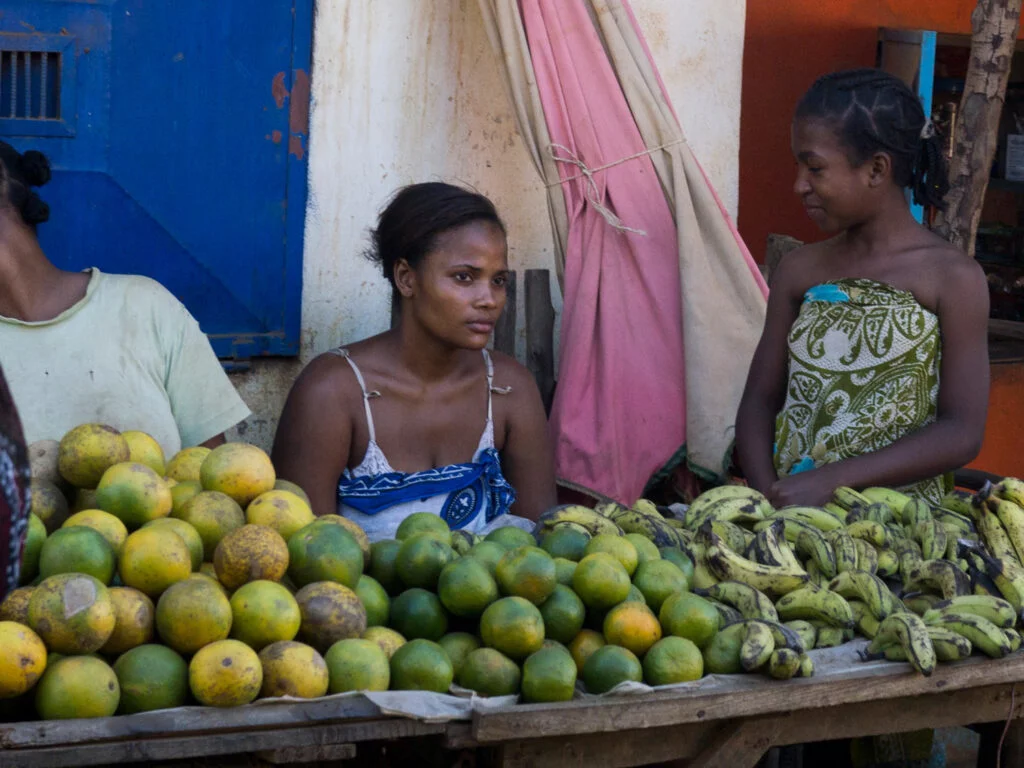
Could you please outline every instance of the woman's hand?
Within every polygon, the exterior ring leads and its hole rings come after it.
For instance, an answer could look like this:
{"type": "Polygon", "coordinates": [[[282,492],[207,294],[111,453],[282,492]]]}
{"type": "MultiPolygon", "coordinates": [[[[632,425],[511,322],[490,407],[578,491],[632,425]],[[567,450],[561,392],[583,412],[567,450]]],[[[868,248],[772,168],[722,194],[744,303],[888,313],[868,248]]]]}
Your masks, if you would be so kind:
{"type": "Polygon", "coordinates": [[[776,480],[771,486],[766,495],[773,506],[779,508],[786,506],[821,506],[832,500],[834,489],[844,484],[836,475],[835,467],[842,465],[827,465],[820,468],[799,473],[776,480]]]}

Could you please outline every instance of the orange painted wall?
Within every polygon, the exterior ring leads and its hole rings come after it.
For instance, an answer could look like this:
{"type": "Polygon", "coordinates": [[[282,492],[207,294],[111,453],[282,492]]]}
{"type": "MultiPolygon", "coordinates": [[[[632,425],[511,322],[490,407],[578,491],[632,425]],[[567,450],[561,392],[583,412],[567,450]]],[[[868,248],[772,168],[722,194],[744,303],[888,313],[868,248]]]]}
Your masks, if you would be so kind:
{"type": "Polygon", "coordinates": [[[984,442],[981,453],[971,466],[978,469],[1005,476],[1024,477],[1024,421],[1024,363],[992,364],[989,409],[984,442]]]}
{"type": "Polygon", "coordinates": [[[974,0],[747,0],[747,9],[743,71],[739,163],[740,170],[738,226],[749,248],[760,262],[763,258],[768,233],[787,234],[806,241],[820,239],[820,233],[810,222],[792,191],[794,164],[790,150],[790,122],[797,100],[818,76],[837,69],[875,65],[878,27],[933,30],[949,33],[969,33],[974,0]]]}

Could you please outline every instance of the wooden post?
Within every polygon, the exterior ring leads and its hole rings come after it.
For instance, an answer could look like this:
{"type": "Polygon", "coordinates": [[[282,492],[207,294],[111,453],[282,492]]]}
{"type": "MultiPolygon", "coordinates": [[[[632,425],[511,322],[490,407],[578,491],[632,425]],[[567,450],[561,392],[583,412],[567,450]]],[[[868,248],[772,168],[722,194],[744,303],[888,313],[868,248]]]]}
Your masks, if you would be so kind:
{"type": "Polygon", "coordinates": [[[938,213],[934,226],[936,232],[973,256],[975,249],[975,239],[991,168],[997,145],[999,124],[1019,28],[1022,0],[979,0],[972,14],[972,37],[970,59],[955,132],[953,155],[950,166],[950,189],[945,198],[946,210],[938,213]]]}
{"type": "Polygon", "coordinates": [[[515,358],[516,350],[517,298],[517,275],[516,271],[509,271],[508,276],[506,305],[496,324],[494,334],[494,348],[499,351],[515,358]]]}
{"type": "Polygon", "coordinates": [[[550,272],[544,269],[530,269],[526,271],[525,285],[526,339],[527,344],[526,357],[527,368],[532,372],[537,382],[546,411],[550,412],[555,386],[554,363],[554,341],[553,336],[555,315],[550,296],[550,272]]]}

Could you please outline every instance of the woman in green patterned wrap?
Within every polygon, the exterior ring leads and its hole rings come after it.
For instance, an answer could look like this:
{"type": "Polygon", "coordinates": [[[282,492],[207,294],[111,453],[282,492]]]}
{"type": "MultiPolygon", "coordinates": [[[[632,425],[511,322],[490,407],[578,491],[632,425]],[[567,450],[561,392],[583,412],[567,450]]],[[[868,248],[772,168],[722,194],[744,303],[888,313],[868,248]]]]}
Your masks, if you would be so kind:
{"type": "MultiPolygon", "coordinates": [[[[989,308],[987,282],[977,263],[917,223],[910,213],[905,191],[909,186],[918,204],[939,207],[948,185],[940,148],[918,99],[901,80],[876,70],[857,70],[830,74],[818,80],[800,102],[792,127],[792,149],[797,162],[796,191],[812,220],[833,238],[791,252],[773,274],[765,327],[751,367],[737,419],[737,452],[749,484],[767,494],[774,506],[826,503],[837,486],[899,486],[935,502],[944,492],[943,476],[974,459],[981,447],[987,407],[988,387],[987,323],[989,308]]],[[[805,765],[926,767],[932,750],[931,730],[841,743],[829,742],[805,747],[805,765]]]]}
{"type": "Polygon", "coordinates": [[[987,321],[989,308],[986,278],[975,261],[914,221],[904,192],[908,186],[919,204],[939,207],[948,185],[940,146],[915,94],[901,80],[877,70],[853,70],[820,78],[800,102],[792,128],[792,149],[798,165],[795,189],[810,217],[831,239],[803,247],[785,257],[773,275],[765,329],[754,357],[737,420],[737,450],[742,469],[751,485],[766,493],[774,505],[825,503],[836,486],[900,486],[936,502],[944,491],[943,475],[972,461],[981,447],[988,395],[987,321]]]}

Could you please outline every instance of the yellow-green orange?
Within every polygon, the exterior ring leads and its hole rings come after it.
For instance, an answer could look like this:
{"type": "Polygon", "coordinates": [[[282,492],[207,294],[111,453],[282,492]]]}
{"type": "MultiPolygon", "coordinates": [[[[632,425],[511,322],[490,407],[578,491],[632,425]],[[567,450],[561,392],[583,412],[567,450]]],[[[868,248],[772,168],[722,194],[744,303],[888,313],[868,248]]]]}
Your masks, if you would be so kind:
{"type": "Polygon", "coordinates": [[[295,598],[299,605],[301,614],[300,639],[323,653],[338,640],[361,637],[366,628],[366,611],[355,592],[344,585],[328,582],[318,582],[305,586],[296,593],[295,598]]]}
{"type": "Polygon", "coordinates": [[[74,495],[74,502],[71,507],[70,511],[72,513],[90,509],[98,508],[95,489],[78,488],[74,495]]]}
{"type": "Polygon", "coordinates": [[[52,576],[43,580],[36,588],[30,598],[28,610],[29,625],[42,639],[49,650],[67,654],[89,654],[99,650],[107,641],[114,630],[116,622],[113,605],[106,587],[94,577],[85,574],[69,573],[52,576]]]}
{"type": "Polygon", "coordinates": [[[355,590],[367,613],[367,626],[386,626],[388,622],[390,613],[390,598],[382,586],[370,576],[362,575],[358,581],[355,590]]]}
{"type": "Polygon", "coordinates": [[[644,602],[624,602],[612,608],[605,617],[603,625],[603,634],[608,643],[626,648],[639,657],[646,653],[662,636],[662,630],[657,618],[644,602]]]}
{"type": "Polygon", "coordinates": [[[437,589],[440,600],[447,610],[456,616],[470,618],[478,617],[485,608],[499,598],[497,585],[485,565],[474,557],[462,557],[446,565],[440,575],[437,589]]]}
{"type": "Polygon", "coordinates": [[[584,551],[586,556],[597,553],[605,553],[610,555],[620,562],[631,578],[636,569],[639,561],[639,556],[635,547],[627,538],[613,534],[600,534],[591,539],[584,551]]]}
{"type": "Polygon", "coordinates": [[[305,501],[307,505],[311,505],[308,495],[298,484],[278,477],[275,481],[274,489],[288,491],[298,496],[305,501]]]}
{"type": "Polygon", "coordinates": [[[354,521],[339,515],[330,514],[328,515],[322,515],[316,518],[316,522],[321,523],[336,524],[345,528],[356,540],[359,545],[364,557],[364,565],[370,562],[372,554],[371,544],[365,531],[354,521]]]}
{"type": "Polygon", "coordinates": [[[421,588],[412,588],[401,593],[391,602],[390,621],[391,627],[409,639],[421,639],[438,640],[447,632],[448,620],[441,602],[436,594],[421,588]]]}
{"type": "Polygon", "coordinates": [[[314,522],[295,532],[287,542],[289,561],[288,575],[298,587],[321,581],[334,581],[354,590],[362,573],[364,564],[362,551],[357,541],[343,526],[314,522]]]}
{"type": "Polygon", "coordinates": [[[222,492],[231,497],[243,508],[260,495],[273,489],[276,479],[274,468],[268,455],[258,447],[244,443],[226,443],[217,447],[203,460],[200,470],[200,480],[205,490],[222,492]]]}
{"type": "Polygon", "coordinates": [[[523,665],[521,687],[523,701],[535,703],[566,701],[571,700],[574,694],[577,672],[573,657],[563,648],[555,646],[540,649],[527,658],[523,665]]]}
{"type": "Polygon", "coordinates": [[[109,584],[115,572],[116,558],[114,550],[104,537],[94,529],[80,526],[58,529],[44,541],[40,554],[39,567],[39,575],[43,578],[62,573],[83,573],[93,576],[105,584],[109,584]]]}
{"type": "Polygon", "coordinates": [[[381,648],[390,659],[394,652],[406,642],[406,639],[398,632],[391,628],[378,626],[367,627],[361,638],[373,641],[381,648]]]}
{"type": "Polygon", "coordinates": [[[20,580],[22,584],[27,584],[33,580],[38,573],[39,561],[42,547],[47,535],[45,525],[36,515],[30,514],[25,541],[23,545],[20,580]]]}
{"type": "Polygon", "coordinates": [[[33,479],[30,484],[31,501],[30,508],[31,514],[36,516],[44,525],[47,532],[51,533],[59,528],[69,516],[69,510],[68,503],[64,495],[56,485],[47,481],[33,479]]]}
{"type": "Polygon", "coordinates": [[[496,580],[503,594],[525,598],[535,605],[540,605],[551,595],[557,585],[556,568],[554,561],[548,553],[537,547],[529,546],[507,552],[497,564],[496,573],[496,580]]]}
{"type": "Polygon", "coordinates": [[[423,639],[415,639],[408,642],[395,651],[390,660],[391,688],[395,690],[423,690],[447,694],[454,677],[454,671],[450,660],[444,649],[438,643],[423,639]]]}
{"type": "Polygon", "coordinates": [[[233,617],[230,636],[245,643],[257,651],[275,642],[293,640],[297,634],[301,623],[301,615],[298,604],[292,594],[282,585],[273,581],[257,580],[243,585],[231,596],[230,603],[233,617]]]}
{"type": "Polygon", "coordinates": [[[693,562],[688,555],[679,548],[675,547],[661,547],[659,551],[663,559],[673,563],[683,572],[687,579],[688,583],[692,583],[694,572],[694,566],[693,562]]]}
{"type": "Polygon", "coordinates": [[[495,648],[516,661],[523,659],[540,649],[544,640],[544,621],[539,609],[532,603],[522,597],[504,597],[491,605],[484,611],[480,621],[480,634],[484,645],[495,648]]]}
{"type": "Polygon", "coordinates": [[[156,627],[162,642],[178,652],[186,656],[209,644],[228,638],[231,628],[233,617],[231,604],[218,584],[203,576],[194,576],[171,586],[161,595],[156,607],[156,627]]]}
{"type": "Polygon", "coordinates": [[[642,666],[639,660],[632,652],[625,648],[610,644],[601,647],[592,653],[583,665],[582,678],[589,693],[596,694],[606,693],[621,683],[628,681],[641,682],[643,678],[642,666]]]}
{"type": "Polygon", "coordinates": [[[657,546],[649,539],[641,534],[635,533],[629,533],[623,537],[631,543],[637,551],[638,559],[638,564],[651,560],[657,560],[661,558],[660,552],[657,546]]]}
{"type": "Polygon", "coordinates": [[[171,486],[172,508],[171,516],[178,517],[185,504],[203,490],[201,483],[197,480],[189,480],[187,481],[173,481],[174,485],[171,486]]]}
{"type": "Polygon", "coordinates": [[[154,632],[155,608],[150,598],[138,590],[128,587],[111,587],[109,593],[115,616],[115,629],[101,649],[102,653],[115,656],[136,647],[151,642],[154,632]]]}
{"type": "Polygon", "coordinates": [[[211,449],[201,446],[196,446],[183,449],[176,454],[166,465],[166,476],[180,483],[190,481],[199,482],[201,465],[207,456],[211,453],[211,449]]]}
{"type": "Polygon", "coordinates": [[[169,515],[172,509],[172,496],[170,486],[151,468],[143,464],[131,462],[115,464],[105,472],[96,490],[96,501],[99,508],[116,516],[130,529],[139,528],[147,522],[169,515]]]}
{"type": "Polygon", "coordinates": [[[578,635],[582,628],[586,613],[585,607],[582,601],[569,587],[559,584],[548,599],[540,607],[540,612],[544,621],[545,637],[567,645],[578,635]]]}
{"type": "Polygon", "coordinates": [[[248,523],[269,526],[279,533],[286,541],[297,531],[316,520],[308,503],[298,496],[288,491],[278,490],[270,490],[256,497],[246,508],[246,518],[248,523]]]}
{"type": "Polygon", "coordinates": [[[28,622],[28,606],[34,587],[23,587],[10,591],[0,604],[0,621],[18,622],[27,626],[28,622]]]}
{"type": "Polygon", "coordinates": [[[120,692],[117,676],[108,664],[96,656],[67,656],[49,665],[35,689],[35,703],[37,712],[43,720],[106,717],[114,715],[118,707],[120,692]]]}
{"type": "Polygon", "coordinates": [[[329,673],[329,690],[331,694],[360,690],[383,691],[388,689],[390,681],[390,669],[389,658],[377,644],[370,640],[352,638],[338,641],[331,646],[324,657],[329,673]]]}
{"type": "Polygon", "coordinates": [[[395,537],[398,541],[403,541],[415,535],[422,534],[431,534],[446,544],[451,545],[451,534],[448,524],[439,515],[429,512],[418,512],[411,514],[402,520],[396,531],[395,537]]]}
{"type": "Polygon", "coordinates": [[[719,614],[709,601],[697,595],[685,591],[675,593],[665,600],[659,612],[659,621],[665,634],[688,638],[700,648],[704,648],[717,633],[719,626],[719,614]]]}
{"type": "Polygon", "coordinates": [[[116,464],[128,461],[130,456],[128,443],[120,432],[112,427],[100,424],[83,424],[71,430],[61,439],[58,454],[58,465],[61,476],[74,486],[81,488],[95,488],[106,470],[116,464]]]}
{"type": "Polygon", "coordinates": [[[526,546],[535,546],[536,542],[530,533],[522,529],[515,526],[503,526],[492,531],[486,535],[485,540],[498,543],[507,550],[511,550],[526,546]]]}
{"type": "Polygon", "coordinates": [[[144,432],[138,431],[126,431],[122,433],[129,447],[129,461],[143,464],[149,467],[159,476],[164,476],[166,471],[165,457],[161,446],[153,437],[144,432]]]}
{"type": "Polygon", "coordinates": [[[518,665],[503,654],[492,648],[480,648],[470,652],[465,658],[458,673],[458,682],[460,686],[472,690],[482,696],[497,696],[514,695],[519,692],[521,675],[518,665]]]}
{"type": "Polygon", "coordinates": [[[47,651],[42,639],[30,628],[22,624],[11,621],[0,621],[0,647],[3,651],[0,655],[0,700],[21,695],[31,689],[43,673],[47,664],[47,651]]]}
{"type": "Polygon", "coordinates": [[[188,700],[188,665],[180,655],[164,645],[147,644],[138,646],[120,655],[112,667],[118,679],[121,694],[118,713],[129,714],[183,706],[188,700]]]}
{"type": "Polygon", "coordinates": [[[467,554],[467,557],[471,557],[476,559],[483,563],[493,577],[496,573],[497,564],[507,551],[499,542],[483,540],[474,545],[467,554]]]}
{"type": "Polygon", "coordinates": [[[122,547],[119,559],[119,572],[124,585],[136,588],[152,598],[156,598],[171,585],[188,578],[192,571],[192,560],[188,547],[180,537],[156,528],[142,528],[130,534],[122,547]]]}
{"type": "Polygon", "coordinates": [[[708,674],[735,674],[743,671],[740,659],[740,651],[745,630],[745,625],[738,623],[724,628],[713,637],[702,650],[703,656],[704,671],[708,674]]]}
{"type": "Polygon", "coordinates": [[[452,663],[454,674],[458,676],[466,657],[471,652],[481,647],[479,639],[474,635],[464,632],[454,632],[443,635],[437,642],[447,653],[452,663]]]}
{"type": "Polygon", "coordinates": [[[704,665],[702,653],[692,641],[681,637],[669,636],[661,639],[648,650],[642,661],[645,682],[653,686],[675,684],[700,679],[703,675],[704,665]]]}
{"type": "Polygon", "coordinates": [[[416,587],[432,590],[436,589],[441,571],[449,563],[456,559],[457,555],[451,547],[431,533],[419,533],[406,538],[402,543],[395,560],[397,574],[404,585],[409,588],[416,587]]]}
{"type": "Polygon", "coordinates": [[[608,609],[626,599],[631,585],[629,574],[619,561],[609,554],[601,552],[585,556],[578,564],[573,575],[572,587],[587,607],[602,610],[608,609]]]}
{"type": "Polygon", "coordinates": [[[197,530],[184,520],[168,517],[151,521],[142,527],[147,528],[153,528],[168,531],[180,537],[188,548],[193,572],[199,571],[202,565],[204,553],[203,541],[197,530]]]}
{"type": "Polygon", "coordinates": [[[266,646],[258,654],[262,666],[263,678],[260,694],[260,698],[287,696],[302,698],[316,698],[327,694],[329,679],[328,669],[323,657],[311,646],[293,641],[279,641],[266,646]]]}
{"type": "Polygon", "coordinates": [[[289,563],[288,545],[277,531],[267,526],[248,524],[226,534],[215,549],[213,560],[218,579],[228,590],[234,590],[249,582],[258,580],[279,581],[287,571],[289,563]]]}
{"type": "Polygon", "coordinates": [[[262,683],[262,666],[256,652],[243,643],[231,639],[214,642],[200,649],[189,663],[189,683],[193,696],[201,703],[208,706],[225,707],[238,706],[252,702],[259,693],[262,683]]]}
{"type": "Polygon", "coordinates": [[[62,527],[67,528],[79,526],[91,528],[104,537],[117,555],[128,535],[128,530],[122,521],[114,515],[98,509],[80,511],[72,515],[63,523],[62,527]]]}
{"type": "Polygon", "coordinates": [[[665,601],[674,593],[688,590],[688,584],[685,574],[673,563],[667,560],[658,559],[641,562],[633,578],[633,583],[643,595],[647,604],[653,611],[658,612],[665,601]]]}
{"type": "Polygon", "coordinates": [[[592,653],[602,646],[606,645],[606,641],[601,633],[597,631],[589,629],[583,629],[577,635],[569,644],[568,648],[576,664],[578,673],[581,673],[584,665],[586,661],[592,653]]]}
{"type": "Polygon", "coordinates": [[[394,596],[402,591],[403,587],[397,573],[395,562],[398,552],[401,547],[401,542],[394,540],[380,540],[371,545],[371,559],[367,573],[380,583],[390,595],[394,596]]]}
{"type": "Polygon", "coordinates": [[[563,525],[557,527],[545,535],[540,543],[541,548],[550,554],[552,558],[563,558],[577,562],[584,556],[584,550],[591,537],[585,532],[578,529],[563,525]]]}
{"type": "Polygon", "coordinates": [[[199,534],[203,542],[204,554],[204,561],[212,561],[216,547],[225,535],[245,525],[245,516],[240,506],[228,496],[218,492],[205,491],[197,494],[185,503],[180,513],[174,515],[190,524],[199,534]]]}
{"type": "Polygon", "coordinates": [[[559,584],[571,587],[573,576],[577,567],[578,562],[562,558],[555,558],[556,574],[556,579],[559,584]]]}

